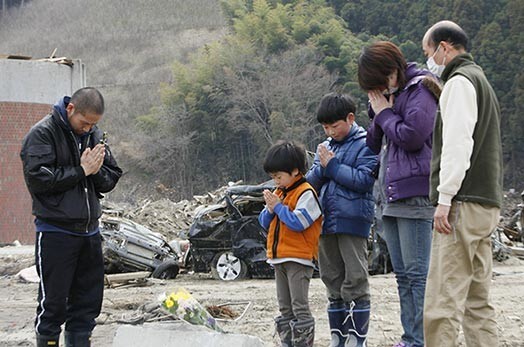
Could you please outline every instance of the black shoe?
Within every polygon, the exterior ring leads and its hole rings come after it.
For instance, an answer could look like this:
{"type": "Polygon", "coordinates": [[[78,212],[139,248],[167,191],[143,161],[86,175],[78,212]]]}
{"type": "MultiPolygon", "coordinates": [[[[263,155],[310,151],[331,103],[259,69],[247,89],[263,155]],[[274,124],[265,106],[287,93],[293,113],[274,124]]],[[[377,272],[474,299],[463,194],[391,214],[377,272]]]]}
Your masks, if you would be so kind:
{"type": "Polygon", "coordinates": [[[59,345],[59,335],[54,336],[50,336],[37,334],[36,337],[36,347],[58,347],[59,345]]]}
{"type": "Polygon", "coordinates": [[[90,339],[91,337],[91,332],[73,332],[65,331],[64,338],[65,336],[65,347],[90,347],[91,345],[90,339]]]}

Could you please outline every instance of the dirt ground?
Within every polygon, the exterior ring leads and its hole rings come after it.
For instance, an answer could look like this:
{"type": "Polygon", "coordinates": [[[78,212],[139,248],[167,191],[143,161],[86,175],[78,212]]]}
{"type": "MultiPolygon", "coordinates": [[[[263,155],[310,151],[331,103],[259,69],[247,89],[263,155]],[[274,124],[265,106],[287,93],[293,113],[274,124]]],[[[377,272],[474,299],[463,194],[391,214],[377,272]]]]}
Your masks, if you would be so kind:
{"type": "MultiPolygon", "coordinates": [[[[227,332],[248,334],[260,337],[269,346],[277,346],[272,320],[277,313],[274,280],[256,279],[233,282],[224,282],[211,279],[208,275],[182,274],[172,281],[152,280],[149,286],[141,287],[106,289],[102,313],[93,335],[92,344],[97,347],[112,346],[112,341],[117,328],[122,324],[116,321],[131,317],[137,308],[144,303],[155,302],[159,294],[183,287],[192,293],[195,298],[205,305],[251,302],[251,306],[242,319],[236,322],[221,322],[222,328],[227,332]]],[[[12,274],[15,268],[30,263],[31,255],[4,256],[0,255],[0,346],[34,346],[33,322],[36,303],[37,283],[23,283],[12,274]]],[[[500,346],[524,346],[524,262],[515,258],[511,258],[502,263],[495,263],[492,291],[493,302],[496,307],[500,346]]],[[[390,346],[399,339],[401,332],[399,317],[399,304],[396,288],[395,280],[392,274],[371,276],[372,310],[368,346],[390,346]]],[[[324,286],[319,278],[312,280],[310,291],[310,302],[313,314],[316,319],[316,335],[315,346],[329,346],[329,334],[326,311],[326,300],[324,286]]],[[[230,308],[240,311],[241,305],[229,305],[230,308]]],[[[176,340],[170,344],[165,346],[176,346],[176,340]]],[[[461,346],[465,346],[461,336],[461,346]]]]}

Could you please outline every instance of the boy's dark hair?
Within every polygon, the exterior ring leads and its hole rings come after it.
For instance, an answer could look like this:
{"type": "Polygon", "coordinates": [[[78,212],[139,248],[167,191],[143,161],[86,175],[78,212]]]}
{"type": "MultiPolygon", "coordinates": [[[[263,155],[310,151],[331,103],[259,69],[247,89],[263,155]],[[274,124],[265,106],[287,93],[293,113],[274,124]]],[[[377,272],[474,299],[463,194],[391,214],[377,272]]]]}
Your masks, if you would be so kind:
{"type": "Polygon", "coordinates": [[[323,96],[321,100],[317,109],[317,121],[322,124],[331,124],[336,122],[340,120],[345,120],[349,113],[356,113],[356,105],[353,99],[347,94],[330,93],[323,96]]]}
{"type": "Polygon", "coordinates": [[[83,113],[92,113],[98,115],[103,115],[105,107],[104,103],[104,99],[100,92],[96,89],[92,87],[86,87],[78,90],[73,94],[70,101],[74,106],[76,111],[83,113]]]}
{"type": "Polygon", "coordinates": [[[405,88],[406,80],[405,71],[407,67],[407,62],[399,48],[393,43],[386,41],[378,41],[364,48],[358,60],[358,81],[361,88],[366,91],[387,89],[388,85],[388,76],[397,71],[397,78],[399,89],[405,88]]]}
{"type": "Polygon", "coordinates": [[[281,171],[291,174],[294,169],[298,169],[300,173],[305,174],[307,169],[306,164],[306,153],[304,147],[301,145],[293,142],[280,140],[270,147],[266,154],[263,165],[264,171],[267,173],[273,173],[281,171]]]}

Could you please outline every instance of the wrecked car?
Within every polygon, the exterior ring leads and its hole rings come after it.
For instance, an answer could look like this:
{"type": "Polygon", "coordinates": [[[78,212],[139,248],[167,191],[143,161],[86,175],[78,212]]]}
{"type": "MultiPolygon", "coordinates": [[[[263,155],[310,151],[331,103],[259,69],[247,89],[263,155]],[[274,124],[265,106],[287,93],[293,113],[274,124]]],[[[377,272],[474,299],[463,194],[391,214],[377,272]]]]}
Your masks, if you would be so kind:
{"type": "Polygon", "coordinates": [[[162,235],[156,233],[137,223],[121,218],[112,218],[102,218],[100,227],[103,243],[103,251],[105,267],[105,272],[110,273],[144,271],[150,271],[153,278],[168,279],[174,279],[178,275],[180,266],[178,253],[166,242],[162,235]]]}
{"type": "MultiPolygon", "coordinates": [[[[271,181],[258,185],[245,185],[229,187],[219,204],[204,207],[196,212],[193,223],[190,227],[188,235],[189,244],[178,245],[183,255],[185,268],[197,272],[210,272],[214,278],[227,281],[245,278],[270,278],[274,276],[273,267],[267,263],[266,248],[267,231],[261,227],[258,221],[258,216],[265,204],[262,192],[266,189],[272,190],[276,187],[271,181]]],[[[370,262],[369,269],[370,275],[383,274],[393,271],[385,243],[376,233],[371,233],[368,245],[370,262]]],[[[313,276],[318,278],[319,274],[317,266],[313,276]]]]}
{"type": "Polygon", "coordinates": [[[229,186],[219,204],[208,206],[196,212],[194,220],[188,232],[188,238],[190,242],[186,266],[190,266],[194,272],[211,272],[214,278],[228,281],[250,277],[267,278],[274,276],[273,268],[266,261],[266,242],[267,232],[259,225],[258,216],[265,204],[262,193],[264,189],[274,190],[274,185],[268,182],[260,185],[229,186]]]}

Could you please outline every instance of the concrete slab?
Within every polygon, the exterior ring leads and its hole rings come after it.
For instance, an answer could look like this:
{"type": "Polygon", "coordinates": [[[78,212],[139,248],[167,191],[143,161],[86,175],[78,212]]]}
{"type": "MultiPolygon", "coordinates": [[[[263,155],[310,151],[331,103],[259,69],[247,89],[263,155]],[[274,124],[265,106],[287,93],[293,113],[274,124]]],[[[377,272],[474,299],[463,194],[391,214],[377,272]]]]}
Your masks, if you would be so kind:
{"type": "Polygon", "coordinates": [[[126,325],[120,326],[117,330],[112,347],[127,347],[131,346],[152,347],[192,347],[196,346],[209,347],[265,347],[264,342],[257,337],[248,335],[219,333],[204,327],[192,325],[181,321],[175,321],[171,322],[147,323],[140,326],[126,325]]]}

